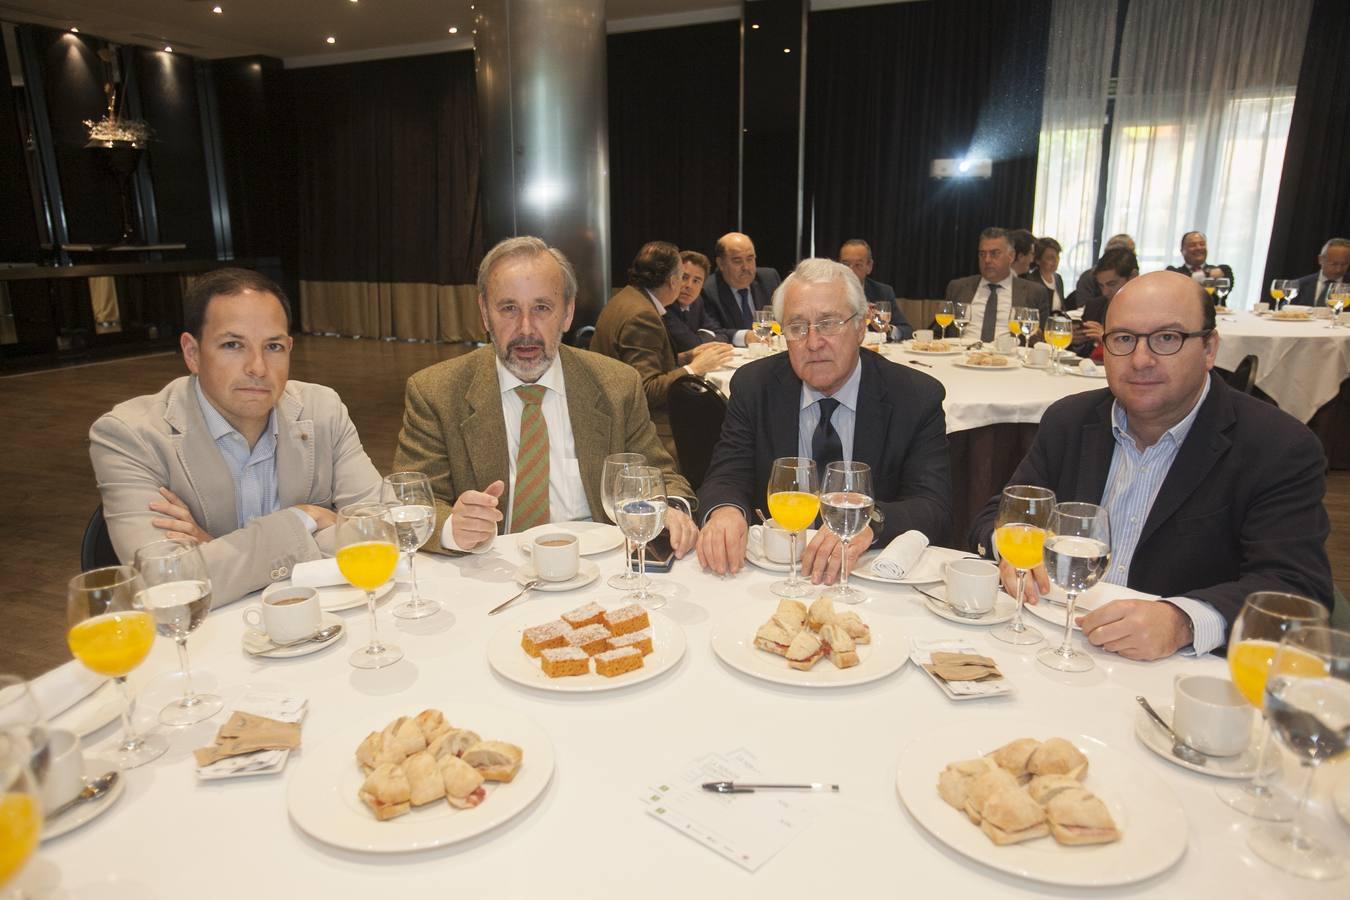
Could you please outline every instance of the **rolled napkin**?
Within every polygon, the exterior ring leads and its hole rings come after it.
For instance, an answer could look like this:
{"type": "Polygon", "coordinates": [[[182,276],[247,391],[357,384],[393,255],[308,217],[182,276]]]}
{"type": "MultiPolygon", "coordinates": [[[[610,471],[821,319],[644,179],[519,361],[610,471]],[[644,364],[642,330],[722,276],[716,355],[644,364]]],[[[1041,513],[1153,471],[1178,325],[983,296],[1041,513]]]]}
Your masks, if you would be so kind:
{"type": "Polygon", "coordinates": [[[1097,372],[1098,366],[1090,359],[1083,359],[1079,364],[1080,371],[1087,375],[1093,375],[1097,372]]]}
{"type": "MultiPolygon", "coordinates": [[[[323,559],[300,562],[293,566],[291,572],[291,585],[298,587],[313,587],[318,588],[337,585],[348,585],[347,579],[342,575],[335,558],[325,558],[323,559]]],[[[394,574],[394,579],[410,578],[406,557],[401,557],[394,574]]]]}
{"type": "Polygon", "coordinates": [[[53,718],[81,701],[107,682],[107,678],[94,673],[75,660],[71,660],[32,680],[30,686],[40,710],[49,719],[53,718]]]}
{"type": "Polygon", "coordinates": [[[929,544],[929,540],[923,533],[916,530],[910,530],[895,538],[874,560],[871,567],[873,573],[881,578],[896,579],[902,578],[916,566],[929,544]]]}

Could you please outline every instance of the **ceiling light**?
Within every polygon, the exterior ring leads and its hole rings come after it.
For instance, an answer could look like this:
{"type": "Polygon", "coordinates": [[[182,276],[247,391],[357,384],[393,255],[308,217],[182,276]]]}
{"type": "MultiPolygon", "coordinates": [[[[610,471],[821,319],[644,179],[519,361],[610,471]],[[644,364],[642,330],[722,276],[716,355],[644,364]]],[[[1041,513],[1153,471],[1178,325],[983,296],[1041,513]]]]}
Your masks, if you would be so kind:
{"type": "Polygon", "coordinates": [[[212,8],[212,12],[215,14],[223,14],[223,10],[221,6],[217,5],[212,8]]]}
{"type": "Polygon", "coordinates": [[[328,36],[325,42],[331,45],[336,43],[336,38],[333,36],[328,36]]]}
{"type": "Polygon", "coordinates": [[[172,53],[174,51],[173,50],[172,46],[166,45],[164,48],[164,52],[168,53],[172,53]]]}
{"type": "Polygon", "coordinates": [[[786,54],[790,54],[792,49],[788,48],[784,48],[783,52],[786,54]]]}
{"type": "Polygon", "coordinates": [[[458,28],[453,26],[448,29],[448,33],[451,34],[455,34],[458,32],[458,28]]]}
{"type": "Polygon", "coordinates": [[[758,30],[761,26],[757,23],[751,25],[752,30],[758,30]]]}
{"type": "Polygon", "coordinates": [[[68,30],[72,33],[79,33],[79,28],[74,26],[73,26],[68,30]]]}

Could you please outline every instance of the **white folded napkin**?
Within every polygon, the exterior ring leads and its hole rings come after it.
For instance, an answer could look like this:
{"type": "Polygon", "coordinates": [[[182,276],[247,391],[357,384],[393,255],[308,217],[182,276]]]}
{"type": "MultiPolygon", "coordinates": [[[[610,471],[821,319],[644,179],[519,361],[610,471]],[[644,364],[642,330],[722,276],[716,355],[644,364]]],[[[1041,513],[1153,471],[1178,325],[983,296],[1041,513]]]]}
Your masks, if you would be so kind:
{"type": "Polygon", "coordinates": [[[1083,359],[1079,364],[1080,371],[1088,375],[1092,375],[1096,373],[1098,367],[1094,361],[1090,359],[1083,359]]]}
{"type": "Polygon", "coordinates": [[[29,683],[40,710],[50,720],[76,704],[106,683],[107,678],[91,671],[74,659],[39,676],[29,683]]]}
{"type": "Polygon", "coordinates": [[[916,530],[910,530],[895,538],[877,557],[872,564],[872,572],[879,577],[893,579],[901,579],[916,566],[929,544],[929,539],[922,533],[916,530]]]}
{"type": "MultiPolygon", "coordinates": [[[[297,563],[291,570],[291,582],[293,586],[318,588],[336,585],[348,585],[347,581],[340,571],[335,558],[325,558],[297,563]]],[[[410,577],[406,557],[401,557],[394,574],[395,580],[410,577]]]]}

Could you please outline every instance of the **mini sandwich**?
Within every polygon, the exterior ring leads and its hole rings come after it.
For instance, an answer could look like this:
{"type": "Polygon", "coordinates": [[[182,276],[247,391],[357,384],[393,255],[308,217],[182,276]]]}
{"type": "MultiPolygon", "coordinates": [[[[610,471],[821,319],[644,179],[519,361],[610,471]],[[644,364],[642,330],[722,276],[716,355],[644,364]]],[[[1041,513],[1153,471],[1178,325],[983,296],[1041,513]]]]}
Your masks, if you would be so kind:
{"type": "Polygon", "coordinates": [[[1070,742],[1061,738],[1050,738],[1036,748],[1027,761],[1026,770],[1033,775],[1065,774],[1082,781],[1086,776],[1088,768],[1088,758],[1070,742]]]}
{"type": "Polygon", "coordinates": [[[756,633],[753,645],[762,650],[779,655],[786,655],[789,645],[793,642],[794,633],[788,631],[776,616],[763,624],[756,633]]]}
{"type": "Polygon", "coordinates": [[[1029,794],[1035,801],[1043,806],[1047,805],[1055,796],[1064,791],[1081,789],[1081,784],[1077,779],[1069,775],[1053,774],[1034,776],[1027,786],[1027,790],[1029,794]]]}
{"type": "Polygon", "coordinates": [[[447,731],[435,739],[428,746],[428,752],[438,760],[447,756],[460,756],[471,747],[481,742],[480,736],[471,730],[466,729],[447,731]]]}
{"type": "Polygon", "coordinates": [[[801,670],[809,670],[825,654],[825,648],[821,640],[808,629],[804,629],[797,634],[789,646],[785,655],[790,667],[801,670]]]}
{"type": "Polygon", "coordinates": [[[1003,789],[1019,787],[1017,779],[1005,769],[997,767],[974,778],[967,787],[964,809],[969,819],[975,824],[980,824],[982,817],[982,811],[985,804],[992,795],[1003,789]]]}
{"type": "Polygon", "coordinates": [[[854,639],[857,644],[870,644],[870,629],[856,612],[848,611],[836,614],[834,624],[842,628],[854,639]]]}
{"type": "Polygon", "coordinates": [[[395,751],[403,753],[403,758],[426,749],[427,743],[422,731],[413,718],[404,716],[396,719],[387,725],[382,734],[384,750],[390,752],[395,751]]]}
{"type": "Polygon", "coordinates": [[[779,621],[788,631],[794,635],[804,627],[808,618],[808,611],[806,606],[799,601],[788,599],[782,599],[772,618],[779,621]]]}
{"type": "Polygon", "coordinates": [[[939,776],[938,791],[942,799],[957,810],[964,811],[969,787],[975,779],[997,768],[996,764],[985,756],[975,759],[949,764],[939,776]]]}
{"type": "Polygon", "coordinates": [[[414,721],[423,734],[425,741],[429,744],[434,738],[454,729],[445,719],[442,711],[435,709],[425,709],[415,717],[414,721]]]}
{"type": "Polygon", "coordinates": [[[499,741],[485,741],[477,744],[463,753],[462,760],[477,769],[486,781],[503,782],[512,781],[520,767],[523,757],[523,752],[519,746],[499,741]]]}
{"type": "Polygon", "coordinates": [[[410,787],[410,798],[413,806],[421,806],[444,797],[445,791],[437,760],[429,753],[424,751],[406,758],[402,767],[410,787]]]}
{"type": "Polygon", "coordinates": [[[820,640],[824,645],[832,663],[842,669],[858,665],[860,661],[853,638],[841,628],[834,624],[826,624],[820,630],[820,640]]]}
{"type": "Polygon", "coordinates": [[[1011,742],[992,752],[989,756],[1001,767],[1020,779],[1025,778],[1028,774],[1027,768],[1029,759],[1040,744],[1038,740],[1031,738],[1022,738],[1011,742]]]}
{"type": "Polygon", "coordinates": [[[1020,788],[1013,787],[1000,790],[991,795],[983,807],[981,830],[997,845],[1006,845],[1042,837],[1049,833],[1045,810],[1020,788]]]}
{"type": "Polygon", "coordinates": [[[1104,803],[1096,796],[1081,789],[1062,791],[1051,799],[1046,809],[1050,831],[1059,843],[1067,845],[1079,845],[1109,843],[1120,839],[1120,833],[1104,803]]]}
{"type": "Polygon", "coordinates": [[[837,615],[832,601],[825,597],[820,597],[812,603],[808,611],[807,625],[811,630],[819,632],[822,627],[835,621],[837,615]]]}
{"type": "Polygon", "coordinates": [[[484,777],[477,769],[455,756],[441,757],[438,763],[447,801],[456,808],[465,809],[476,807],[485,799],[486,793],[483,787],[484,777]]]}
{"type": "Polygon", "coordinates": [[[410,808],[411,789],[407,778],[402,768],[394,764],[384,763],[375,768],[367,777],[359,791],[359,797],[372,811],[378,820],[383,821],[407,813],[410,808]]]}

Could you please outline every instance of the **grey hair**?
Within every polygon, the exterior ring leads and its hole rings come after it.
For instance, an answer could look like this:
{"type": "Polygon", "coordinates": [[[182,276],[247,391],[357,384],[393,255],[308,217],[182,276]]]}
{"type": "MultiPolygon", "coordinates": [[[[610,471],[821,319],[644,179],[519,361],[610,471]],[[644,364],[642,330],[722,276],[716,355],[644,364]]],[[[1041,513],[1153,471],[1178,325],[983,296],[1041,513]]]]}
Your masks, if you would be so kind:
{"type": "Polygon", "coordinates": [[[1126,233],[1120,233],[1109,238],[1102,251],[1113,249],[1117,247],[1123,247],[1133,250],[1135,246],[1135,242],[1132,236],[1126,233]]]}
{"type": "Polygon", "coordinates": [[[1320,252],[1319,256],[1325,256],[1331,248],[1350,248],[1350,239],[1337,237],[1329,239],[1323,246],[1320,252]]]}
{"type": "Polygon", "coordinates": [[[787,289],[795,283],[810,284],[842,283],[850,306],[856,315],[865,316],[867,307],[866,301],[861,283],[848,267],[836,261],[820,258],[808,258],[800,262],[789,276],[781,282],[772,295],[772,303],[774,318],[781,323],[783,319],[783,307],[787,289]]]}
{"type": "Polygon", "coordinates": [[[563,253],[537,237],[529,236],[519,236],[503,240],[490,249],[480,264],[477,279],[477,292],[482,299],[487,300],[487,286],[494,268],[507,260],[536,257],[547,254],[557,262],[563,274],[563,291],[565,304],[573,303],[579,290],[574,268],[563,253]]]}

